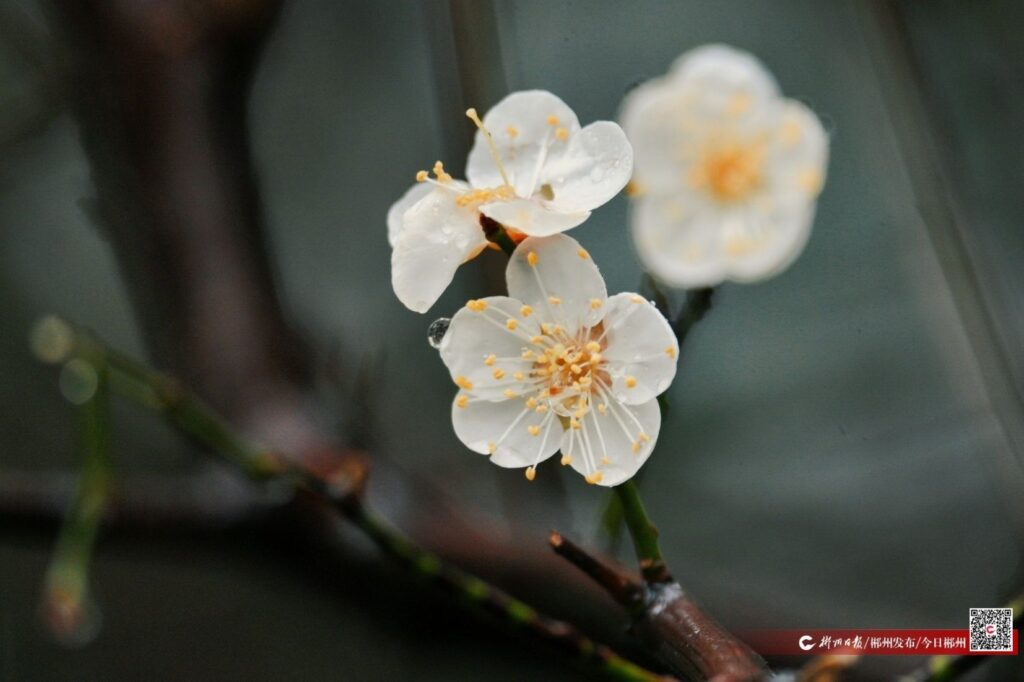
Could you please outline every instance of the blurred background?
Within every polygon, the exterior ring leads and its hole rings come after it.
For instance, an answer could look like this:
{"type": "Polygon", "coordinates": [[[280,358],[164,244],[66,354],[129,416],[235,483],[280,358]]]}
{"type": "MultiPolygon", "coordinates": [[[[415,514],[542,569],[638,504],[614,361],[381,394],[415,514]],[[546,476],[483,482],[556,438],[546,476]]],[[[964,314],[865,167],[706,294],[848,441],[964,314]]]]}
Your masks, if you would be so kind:
{"type": "MultiPolygon", "coordinates": [[[[34,319],[53,312],[93,328],[114,346],[170,369],[215,370],[189,358],[218,356],[203,342],[182,345],[175,334],[206,318],[162,307],[178,302],[139,272],[165,261],[187,264],[189,256],[126,227],[141,214],[174,225],[193,214],[176,196],[205,197],[221,185],[187,165],[211,157],[247,182],[250,161],[259,195],[247,202],[262,240],[284,316],[304,340],[279,342],[311,363],[322,412],[371,445],[375,468],[369,498],[398,525],[447,548],[421,498],[445,505],[510,547],[541,555],[552,526],[597,549],[620,551],[598,525],[607,496],[551,462],[532,484],[462,449],[449,425],[452,385],[425,332],[428,324],[500,280],[501,258],[487,255],[460,269],[455,284],[425,317],[406,311],[391,293],[384,214],[419,170],[439,158],[460,171],[473,130],[461,113],[470,104],[483,111],[513,89],[545,88],[561,96],[584,121],[612,118],[629,87],[664,72],[679,53],[707,42],[727,42],[761,57],[785,91],[818,111],[833,136],[829,172],[809,246],[789,271],[763,284],[721,286],[712,310],[687,341],[658,450],[641,475],[641,486],[676,576],[729,628],[964,628],[970,607],[999,606],[1024,586],[1024,243],[1019,192],[1024,180],[1024,5],[1018,2],[431,2],[296,0],[283,2],[156,0],[40,4],[8,0],[0,9],[0,496],[0,680],[201,679],[586,679],[588,674],[503,628],[489,627],[382,563],[353,537],[349,562],[328,561],[286,532],[268,532],[231,511],[253,491],[215,468],[153,415],[120,403],[115,411],[117,483],[166,502],[166,517],[112,523],[98,547],[91,581],[103,622],[88,643],[70,647],[54,642],[37,615],[42,582],[57,528],[54,513],[75,474],[75,418],[57,388],[55,371],[34,362],[26,341],[34,319]],[[211,115],[228,144],[194,135],[159,142],[138,122],[153,113],[120,100],[117,88],[155,78],[151,102],[161,102],[163,88],[184,88],[184,106],[165,112],[190,132],[189,116],[211,115]],[[218,11],[256,38],[211,48],[181,27],[218,11]],[[44,477],[56,492],[22,510],[13,491],[44,477]],[[188,109],[190,86],[207,93],[219,82],[238,96],[188,109]],[[170,171],[137,170],[147,147],[197,151],[157,157],[170,171]],[[213,511],[214,523],[174,519],[181,501],[213,511]],[[131,51],[156,35],[166,62],[137,60],[131,51]],[[248,114],[248,132],[220,109],[234,106],[248,114]],[[251,156],[217,157],[221,150],[242,148],[247,133],[251,156]]],[[[620,196],[577,231],[614,291],[637,289],[641,275],[626,229],[626,200],[620,196]]],[[[462,558],[513,588],[542,593],[544,582],[467,552],[462,558]]],[[[880,658],[865,666],[864,679],[888,679],[916,661],[880,658]]],[[[1023,679],[1014,658],[979,668],[970,679],[1023,679]]],[[[266,384],[239,381],[223,404],[247,404],[266,384]]],[[[219,213],[200,209],[196,240],[215,254],[222,244],[201,229],[219,213]]],[[[234,276],[212,257],[194,275],[206,282],[234,276]]]]}

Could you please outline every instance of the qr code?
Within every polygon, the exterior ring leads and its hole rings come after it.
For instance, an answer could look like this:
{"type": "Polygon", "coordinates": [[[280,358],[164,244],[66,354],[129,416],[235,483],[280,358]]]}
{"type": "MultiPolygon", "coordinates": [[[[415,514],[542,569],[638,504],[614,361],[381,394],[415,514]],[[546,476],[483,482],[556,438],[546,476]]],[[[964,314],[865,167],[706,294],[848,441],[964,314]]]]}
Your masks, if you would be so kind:
{"type": "Polygon", "coordinates": [[[969,650],[973,652],[990,651],[994,652],[1013,651],[1013,608],[971,608],[969,619],[970,640],[969,650]]]}

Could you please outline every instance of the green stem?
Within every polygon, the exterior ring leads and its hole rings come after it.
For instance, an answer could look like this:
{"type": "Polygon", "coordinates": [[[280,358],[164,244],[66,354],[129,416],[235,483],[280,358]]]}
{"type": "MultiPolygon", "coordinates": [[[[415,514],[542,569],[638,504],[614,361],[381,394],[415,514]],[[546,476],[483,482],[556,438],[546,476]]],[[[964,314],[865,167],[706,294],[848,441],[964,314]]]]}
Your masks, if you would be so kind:
{"type": "Polygon", "coordinates": [[[667,566],[662,556],[658,540],[658,531],[648,516],[642,501],[638,488],[631,479],[614,488],[622,506],[624,519],[631,535],[644,579],[650,583],[665,583],[673,581],[667,566]]]}
{"type": "Polygon", "coordinates": [[[81,453],[81,467],[75,496],[58,536],[52,560],[46,574],[43,604],[47,624],[61,640],[76,641],[87,635],[89,599],[88,590],[89,570],[99,528],[108,500],[111,476],[108,372],[103,354],[91,353],[78,361],[84,361],[77,371],[95,373],[86,381],[95,381],[90,394],[78,408],[79,434],[81,453]]]}
{"type": "Polygon", "coordinates": [[[332,488],[329,482],[308,471],[287,464],[280,458],[237,435],[227,421],[172,379],[104,346],[84,331],[74,328],[74,353],[81,357],[102,352],[112,388],[125,397],[162,414],[175,426],[205,445],[214,453],[240,468],[250,478],[261,480],[270,478],[289,481],[293,486],[310,490],[324,498],[387,554],[420,576],[427,578],[480,609],[528,631],[614,679],[624,682],[655,682],[668,679],[624,659],[609,648],[590,639],[569,623],[550,618],[485,581],[443,561],[436,555],[419,547],[369,510],[356,496],[332,488]]]}

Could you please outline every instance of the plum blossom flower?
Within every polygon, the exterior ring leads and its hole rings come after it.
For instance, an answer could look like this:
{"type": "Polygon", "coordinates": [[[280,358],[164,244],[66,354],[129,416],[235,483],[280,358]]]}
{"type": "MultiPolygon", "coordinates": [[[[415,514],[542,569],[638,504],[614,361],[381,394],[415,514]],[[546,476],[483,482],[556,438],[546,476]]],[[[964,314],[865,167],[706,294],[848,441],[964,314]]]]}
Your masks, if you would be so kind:
{"type": "Polygon", "coordinates": [[[640,258],[652,273],[667,284],[683,287],[713,286],[726,279],[747,282],[768,278],[784,270],[801,252],[809,236],[819,193],[823,186],[828,153],[828,138],[815,114],[800,102],[783,98],[773,77],[754,56],[723,45],[709,45],[690,51],[676,61],[667,75],[649,81],[632,91],[623,102],[620,119],[636,151],[634,183],[637,197],[631,208],[632,230],[640,258]]]}
{"type": "Polygon", "coordinates": [[[484,230],[485,217],[507,228],[516,238],[557,234],[583,223],[594,209],[609,201],[626,185],[632,173],[633,151],[621,128],[611,121],[599,121],[581,128],[575,113],[559,98],[545,90],[514,92],[493,107],[482,120],[473,108],[466,112],[478,129],[466,166],[467,181],[455,180],[439,161],[433,166],[433,179],[425,169],[416,175],[417,183],[390,208],[387,218],[389,241],[392,247],[392,285],[397,296],[409,309],[425,313],[450,283],[459,264],[476,256],[488,243],[484,230]]]}
{"type": "Polygon", "coordinates": [[[636,294],[622,293],[608,297],[603,279],[587,251],[567,235],[532,237],[520,243],[510,260],[506,273],[509,295],[470,300],[454,317],[440,345],[440,353],[458,389],[451,414],[456,435],[470,450],[487,455],[497,466],[525,469],[527,479],[534,479],[537,465],[561,449],[563,465],[570,465],[590,483],[614,486],[632,477],[649,457],[659,433],[661,420],[657,396],[667,389],[675,374],[678,344],[668,322],[649,301],[636,294]]]}

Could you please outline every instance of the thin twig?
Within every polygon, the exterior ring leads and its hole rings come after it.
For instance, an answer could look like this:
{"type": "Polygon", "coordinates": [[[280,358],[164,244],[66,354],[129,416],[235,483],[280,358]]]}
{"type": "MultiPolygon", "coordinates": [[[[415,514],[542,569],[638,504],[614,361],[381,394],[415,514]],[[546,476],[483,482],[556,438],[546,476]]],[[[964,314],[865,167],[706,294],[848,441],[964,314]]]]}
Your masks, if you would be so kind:
{"type": "Polygon", "coordinates": [[[549,537],[549,543],[556,553],[577,567],[607,591],[616,601],[634,613],[643,606],[643,586],[637,581],[598,559],[556,531],[552,531],[549,537]]]}

